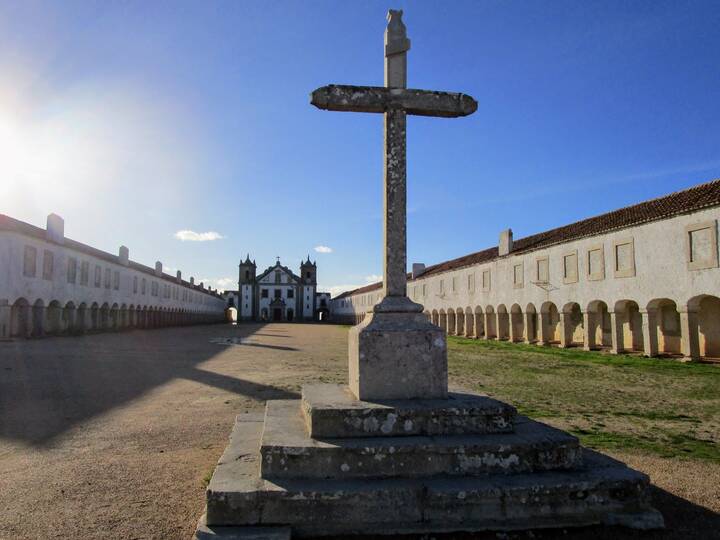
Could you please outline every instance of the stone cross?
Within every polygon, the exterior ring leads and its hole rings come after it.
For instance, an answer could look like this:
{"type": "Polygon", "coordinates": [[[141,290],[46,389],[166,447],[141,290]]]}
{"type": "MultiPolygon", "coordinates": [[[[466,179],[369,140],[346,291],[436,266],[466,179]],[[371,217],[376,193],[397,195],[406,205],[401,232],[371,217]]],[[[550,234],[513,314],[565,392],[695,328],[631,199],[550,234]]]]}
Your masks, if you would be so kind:
{"type": "Polygon", "coordinates": [[[376,312],[421,312],[423,307],[407,299],[406,207],[406,118],[408,114],[450,118],[470,115],[477,110],[477,102],[466,94],[413,89],[407,89],[407,52],[410,48],[410,41],[406,35],[406,28],[402,21],[402,10],[389,10],[385,37],[385,87],[330,85],[316,89],[311,96],[311,104],[321,109],[334,111],[384,113],[384,220],[383,301],[374,308],[376,312]]]}

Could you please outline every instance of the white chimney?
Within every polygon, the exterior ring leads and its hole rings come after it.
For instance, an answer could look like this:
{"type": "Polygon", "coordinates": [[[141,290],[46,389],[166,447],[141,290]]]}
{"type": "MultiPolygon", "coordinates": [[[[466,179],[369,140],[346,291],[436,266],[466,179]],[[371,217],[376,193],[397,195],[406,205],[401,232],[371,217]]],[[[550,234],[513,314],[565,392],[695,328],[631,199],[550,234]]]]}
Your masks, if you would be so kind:
{"type": "Polygon", "coordinates": [[[118,259],[119,257],[119,264],[123,265],[124,266],[128,266],[129,262],[129,249],[125,246],[121,246],[120,245],[118,259]]]}
{"type": "Polygon", "coordinates": [[[513,234],[512,229],[506,229],[500,233],[499,248],[499,255],[502,256],[507,255],[512,252],[513,246],[513,234]]]}
{"type": "Polygon", "coordinates": [[[64,244],[64,220],[58,215],[53,213],[47,216],[46,236],[47,240],[60,244],[64,244]]]}
{"type": "Polygon", "coordinates": [[[159,276],[163,276],[162,275],[163,269],[162,271],[163,266],[161,262],[159,261],[158,260],[155,264],[155,275],[159,277],[159,276]]]}

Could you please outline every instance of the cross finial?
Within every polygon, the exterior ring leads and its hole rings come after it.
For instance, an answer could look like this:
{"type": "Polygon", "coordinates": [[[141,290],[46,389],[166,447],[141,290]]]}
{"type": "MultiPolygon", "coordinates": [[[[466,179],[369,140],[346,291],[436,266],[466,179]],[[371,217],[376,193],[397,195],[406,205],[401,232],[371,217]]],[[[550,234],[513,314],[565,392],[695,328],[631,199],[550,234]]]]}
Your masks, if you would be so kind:
{"type": "Polygon", "coordinates": [[[279,264],[280,262],[280,257],[278,256],[276,256],[277,263],[279,264]]]}
{"type": "Polygon", "coordinates": [[[406,54],[410,47],[410,41],[407,37],[406,32],[406,28],[402,20],[403,10],[389,10],[387,17],[388,23],[385,34],[385,86],[392,88],[405,88],[407,85],[407,67],[406,54]]]}

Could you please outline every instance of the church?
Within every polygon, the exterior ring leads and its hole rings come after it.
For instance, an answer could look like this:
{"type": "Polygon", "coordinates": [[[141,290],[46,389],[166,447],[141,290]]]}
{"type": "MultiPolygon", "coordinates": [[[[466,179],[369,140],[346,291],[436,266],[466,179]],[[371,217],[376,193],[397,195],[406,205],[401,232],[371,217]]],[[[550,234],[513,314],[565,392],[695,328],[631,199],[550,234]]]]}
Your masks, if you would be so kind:
{"type": "Polygon", "coordinates": [[[300,264],[299,275],[281,264],[279,256],[276,263],[258,275],[255,260],[250,261],[249,253],[239,266],[238,290],[224,292],[228,307],[237,310],[237,321],[272,321],[276,322],[309,321],[313,320],[326,321],[330,314],[330,293],[317,293],[317,264],[308,257],[300,264]]]}

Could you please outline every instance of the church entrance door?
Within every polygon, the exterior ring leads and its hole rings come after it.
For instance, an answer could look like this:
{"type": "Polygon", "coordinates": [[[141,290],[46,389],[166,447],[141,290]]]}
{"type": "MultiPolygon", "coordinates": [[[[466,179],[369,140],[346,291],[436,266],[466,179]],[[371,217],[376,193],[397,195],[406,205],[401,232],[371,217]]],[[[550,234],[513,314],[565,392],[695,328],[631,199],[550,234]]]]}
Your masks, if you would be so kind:
{"type": "Polygon", "coordinates": [[[282,311],[280,308],[276,308],[274,309],[273,310],[273,321],[277,322],[282,321],[282,311]]]}

